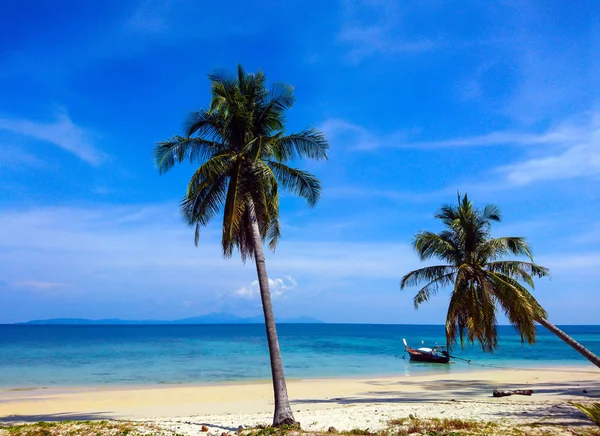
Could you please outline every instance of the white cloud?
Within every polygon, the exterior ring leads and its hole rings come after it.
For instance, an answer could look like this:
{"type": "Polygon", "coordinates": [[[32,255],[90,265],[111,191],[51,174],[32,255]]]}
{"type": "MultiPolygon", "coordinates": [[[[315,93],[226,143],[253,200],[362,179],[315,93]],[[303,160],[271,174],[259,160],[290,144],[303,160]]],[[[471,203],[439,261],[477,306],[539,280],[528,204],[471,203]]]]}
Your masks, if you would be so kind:
{"type": "Polygon", "coordinates": [[[242,298],[252,299],[256,297],[257,295],[257,290],[251,286],[250,287],[246,287],[244,286],[234,291],[233,294],[235,297],[242,298]]]}
{"type": "MultiPolygon", "coordinates": [[[[268,281],[271,294],[274,299],[284,297],[287,292],[297,286],[297,282],[291,275],[287,275],[282,278],[269,278],[268,281]]],[[[244,286],[234,291],[233,294],[236,297],[246,299],[254,299],[259,298],[260,294],[259,284],[258,280],[254,280],[249,287],[244,286]]]]}
{"type": "Polygon", "coordinates": [[[54,121],[50,122],[41,122],[22,119],[4,118],[0,118],[0,130],[5,130],[11,132],[28,136],[37,140],[51,143],[71,153],[92,165],[98,165],[106,159],[106,155],[95,147],[91,134],[88,130],[73,123],[65,111],[59,113],[54,121]]]}

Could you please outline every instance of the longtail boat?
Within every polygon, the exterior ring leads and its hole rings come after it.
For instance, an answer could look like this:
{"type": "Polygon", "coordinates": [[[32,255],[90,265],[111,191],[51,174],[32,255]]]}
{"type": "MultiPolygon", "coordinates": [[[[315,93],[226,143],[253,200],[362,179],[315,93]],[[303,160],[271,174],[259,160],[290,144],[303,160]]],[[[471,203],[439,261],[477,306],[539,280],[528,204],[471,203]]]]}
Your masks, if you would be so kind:
{"type": "Polygon", "coordinates": [[[415,349],[408,346],[406,339],[403,339],[404,346],[406,351],[409,355],[411,361],[420,362],[437,363],[448,364],[450,360],[450,356],[445,347],[441,346],[437,346],[430,348],[424,347],[415,349]]]}

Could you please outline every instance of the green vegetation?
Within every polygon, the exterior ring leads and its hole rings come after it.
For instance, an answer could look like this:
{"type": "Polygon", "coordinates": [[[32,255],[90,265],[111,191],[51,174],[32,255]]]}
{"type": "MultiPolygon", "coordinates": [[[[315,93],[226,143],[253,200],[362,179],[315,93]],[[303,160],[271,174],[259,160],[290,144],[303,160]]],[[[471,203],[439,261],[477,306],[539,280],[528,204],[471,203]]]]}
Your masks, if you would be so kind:
{"type": "MultiPolygon", "coordinates": [[[[473,435],[496,434],[491,432],[497,425],[490,423],[481,423],[474,421],[466,421],[455,419],[431,419],[405,418],[390,421],[388,428],[378,431],[371,431],[367,429],[354,429],[347,431],[336,432],[336,434],[344,436],[394,436],[417,435],[440,436],[463,435],[473,435]]],[[[241,433],[241,436],[324,436],[332,433],[305,431],[304,432],[295,427],[276,428],[274,427],[259,427],[261,428],[245,430],[241,433]]]]}
{"type": "Polygon", "coordinates": [[[600,436],[600,433],[588,428],[582,427],[575,429],[555,424],[549,425],[542,422],[517,424],[504,422],[496,423],[470,420],[425,418],[410,417],[391,420],[385,429],[374,431],[367,429],[355,429],[347,431],[324,432],[308,431],[303,431],[295,427],[264,427],[243,430],[239,436],[329,436],[335,434],[345,436],[430,436],[547,436],[566,435],[589,436],[600,436]]]}
{"type": "Polygon", "coordinates": [[[0,426],[0,436],[11,436],[15,435],[30,436],[136,436],[140,435],[153,436],[180,436],[176,433],[165,430],[151,425],[117,421],[64,421],[62,422],[40,422],[36,423],[10,426],[0,426]]]}
{"type": "MultiPolygon", "coordinates": [[[[575,428],[561,425],[547,423],[543,420],[531,423],[486,422],[480,421],[452,419],[420,418],[411,416],[410,418],[402,418],[389,421],[387,427],[378,431],[372,431],[368,429],[355,429],[347,431],[322,432],[318,431],[302,431],[298,425],[263,426],[241,430],[237,432],[228,432],[228,436],[299,436],[331,436],[332,433],[343,436],[407,436],[411,435],[434,436],[549,436],[564,435],[587,436],[600,436],[600,430],[579,426],[575,428]]],[[[45,422],[7,427],[0,426],[0,436],[22,435],[29,436],[183,436],[175,432],[144,423],[109,421],[66,421],[64,422],[45,422]]],[[[197,432],[204,435],[209,433],[197,432]]]]}
{"type": "Polygon", "coordinates": [[[423,262],[434,258],[444,261],[442,265],[429,266],[410,272],[402,278],[401,289],[410,286],[423,285],[413,300],[415,308],[427,301],[443,287],[453,287],[446,319],[446,339],[448,348],[459,341],[464,346],[465,341],[479,342],[484,351],[493,351],[497,346],[497,325],[496,310],[499,305],[510,322],[520,334],[521,340],[533,344],[536,338],[535,322],[540,323],[558,336],[600,368],[600,358],[575,341],[547,320],[547,314],[527,288],[534,288],[534,278],[546,277],[549,273],[548,269],[534,262],[530,246],[523,237],[508,237],[492,238],[491,233],[492,224],[501,220],[500,210],[495,205],[488,205],[482,210],[476,208],[466,195],[462,197],[458,195],[458,205],[444,205],[435,216],[446,227],[439,233],[424,231],[416,233],[413,244],[423,262]],[[528,259],[526,260],[503,260],[510,255],[528,259]]]}
{"type": "Polygon", "coordinates": [[[301,434],[302,432],[297,422],[295,425],[269,426],[259,426],[255,428],[246,429],[239,432],[238,435],[249,436],[282,436],[295,434],[301,434]]]}
{"type": "Polygon", "coordinates": [[[497,427],[496,424],[476,421],[455,419],[436,419],[406,418],[393,420],[389,422],[390,427],[385,431],[383,436],[400,436],[416,434],[430,435],[432,436],[468,434],[494,434],[490,432],[497,427]]]}
{"type": "Polygon", "coordinates": [[[191,178],[180,207],[189,226],[195,226],[195,242],[198,243],[200,228],[206,225],[223,209],[222,234],[222,246],[225,257],[230,257],[236,247],[244,260],[254,258],[256,265],[269,346],[275,402],[274,425],[294,424],[294,420],[288,397],[276,330],[262,244],[268,239],[270,249],[275,248],[280,237],[279,208],[279,192],[282,188],[304,198],[310,206],[315,205],[320,195],[320,183],[311,173],[286,165],[301,158],[327,159],[328,143],[322,134],[312,129],[306,129],[298,133],[285,134],[285,112],[294,105],[293,87],[278,83],[267,90],[265,76],[261,73],[253,74],[247,73],[239,65],[235,78],[222,74],[210,75],[212,98],[210,107],[192,113],[187,124],[186,136],[176,136],[156,146],[154,155],[156,164],[162,174],[178,163],[188,161],[199,166],[191,178]]]}
{"type": "Polygon", "coordinates": [[[600,427],[600,403],[585,404],[577,403],[571,403],[587,416],[591,420],[600,427]]]}

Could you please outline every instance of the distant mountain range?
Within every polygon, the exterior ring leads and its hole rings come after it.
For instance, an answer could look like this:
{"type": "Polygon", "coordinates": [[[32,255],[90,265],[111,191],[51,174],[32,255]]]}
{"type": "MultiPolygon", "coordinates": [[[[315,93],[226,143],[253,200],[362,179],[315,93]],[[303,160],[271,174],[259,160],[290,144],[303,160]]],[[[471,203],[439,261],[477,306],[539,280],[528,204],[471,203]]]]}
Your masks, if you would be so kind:
{"type": "MultiPolygon", "coordinates": [[[[210,324],[263,324],[264,320],[262,315],[244,318],[234,315],[226,313],[214,313],[206,315],[200,316],[168,321],[162,320],[133,320],[111,319],[102,319],[96,320],[73,318],[58,318],[42,320],[34,320],[26,322],[15,323],[17,324],[40,325],[187,325],[210,324]]],[[[277,319],[277,323],[300,323],[304,324],[313,323],[323,323],[322,321],[309,317],[300,317],[296,318],[287,318],[277,319]]]]}

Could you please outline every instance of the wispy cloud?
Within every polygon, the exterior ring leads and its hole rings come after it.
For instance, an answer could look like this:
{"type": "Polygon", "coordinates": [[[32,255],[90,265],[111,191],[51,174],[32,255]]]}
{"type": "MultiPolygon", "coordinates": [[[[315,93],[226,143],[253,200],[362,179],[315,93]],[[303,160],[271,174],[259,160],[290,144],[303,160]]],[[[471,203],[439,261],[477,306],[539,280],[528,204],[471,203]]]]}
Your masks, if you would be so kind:
{"type": "MultiPolygon", "coordinates": [[[[578,245],[597,245],[600,241],[600,221],[593,222],[589,223],[589,217],[585,216],[582,220],[584,224],[583,229],[587,228],[587,230],[583,230],[583,232],[572,239],[573,242],[578,245]]],[[[583,227],[580,224],[579,228],[583,227]]]]}
{"type": "MultiPolygon", "coordinates": [[[[250,316],[258,312],[260,303],[254,265],[243,266],[238,259],[222,259],[218,229],[207,229],[198,248],[194,247],[190,231],[179,219],[176,205],[161,205],[99,206],[84,208],[39,208],[26,211],[0,211],[0,276],[9,287],[7,291],[0,286],[0,298],[10,298],[14,305],[0,307],[0,321],[59,316],[147,318],[177,318],[218,311],[229,311],[250,316]],[[28,298],[36,298],[37,305],[24,304],[28,298]]],[[[270,283],[280,316],[312,315],[328,320],[376,320],[390,322],[397,319],[397,310],[410,307],[411,292],[398,294],[398,282],[403,273],[419,267],[421,263],[410,245],[393,241],[369,242],[285,239],[276,254],[268,253],[267,264],[271,278],[270,283]],[[326,308],[338,301],[352,302],[332,315],[326,308]]],[[[596,252],[574,252],[569,254],[542,253],[535,259],[551,268],[556,282],[571,279],[571,266],[579,271],[594,271],[600,258],[596,252]]],[[[407,314],[412,323],[420,319],[407,314]]]]}
{"type": "Polygon", "coordinates": [[[473,147],[515,145],[525,146],[532,145],[553,145],[551,144],[563,145],[572,144],[586,139],[589,135],[589,131],[586,127],[569,124],[563,124],[542,132],[496,131],[481,135],[466,137],[461,137],[435,141],[426,141],[406,142],[397,146],[407,148],[433,149],[457,147],[473,147]]]}
{"type": "Polygon", "coordinates": [[[160,34],[169,30],[169,26],[167,21],[166,16],[170,9],[171,2],[167,0],[147,0],[141,3],[129,20],[126,25],[126,27],[134,31],[150,34],[160,34]]]}
{"type": "Polygon", "coordinates": [[[549,156],[529,159],[522,162],[501,167],[497,170],[504,175],[507,181],[516,185],[523,185],[541,181],[558,180],[586,177],[600,177],[600,142],[591,143],[587,143],[571,147],[561,153],[549,156]]]}
{"type": "Polygon", "coordinates": [[[416,129],[386,133],[375,132],[363,126],[338,118],[330,118],[323,122],[320,127],[332,141],[345,141],[352,148],[358,150],[371,150],[381,148],[433,149],[467,147],[498,146],[515,145],[519,146],[540,145],[558,145],[565,146],[589,140],[592,130],[589,120],[583,121],[579,120],[563,122],[539,132],[515,131],[495,131],[479,135],[460,137],[430,141],[422,141],[411,139],[419,133],[416,129]]]}
{"type": "Polygon", "coordinates": [[[445,189],[436,191],[422,192],[402,190],[397,190],[374,186],[370,187],[350,184],[333,187],[326,190],[323,194],[323,198],[342,198],[353,199],[360,198],[381,199],[399,203],[407,202],[416,203],[425,203],[444,198],[448,193],[452,194],[456,190],[451,190],[445,189]]]}
{"type": "MultiPolygon", "coordinates": [[[[431,141],[418,141],[406,139],[410,136],[407,131],[386,134],[374,133],[365,127],[340,119],[329,119],[322,123],[320,127],[332,141],[345,143],[350,149],[367,151],[383,148],[398,148],[432,150],[448,148],[517,146],[524,147],[526,157],[521,160],[497,167],[494,171],[500,178],[495,185],[493,181],[486,182],[486,189],[497,189],[502,186],[522,185],[540,181],[559,180],[583,177],[600,177],[600,114],[594,114],[561,122],[544,130],[536,132],[520,131],[496,131],[480,135],[460,137],[431,141]]],[[[378,190],[377,196],[389,198],[400,198],[415,197],[410,193],[378,190]]],[[[430,193],[434,196],[439,193],[430,193]]]]}
{"type": "MultiPolygon", "coordinates": [[[[203,233],[199,247],[194,247],[192,233],[181,221],[175,204],[163,205],[93,206],[85,208],[36,208],[28,210],[0,210],[0,275],[6,283],[21,283],[23,294],[34,291],[34,283],[70,283],[58,297],[81,299],[80,316],[99,316],[89,313],[95,309],[84,302],[93,299],[106,302],[117,301],[139,302],[149,300],[144,304],[167,317],[184,317],[198,314],[199,307],[168,306],[175,301],[203,301],[201,312],[215,311],[216,305],[221,304],[219,310],[229,310],[237,304],[232,298],[225,299],[217,297],[240,289],[240,283],[249,283],[239,296],[256,296],[256,273],[252,264],[242,265],[240,258],[223,259],[218,228],[210,227],[203,233]],[[158,307],[154,302],[164,296],[166,302],[158,307]],[[31,265],[37,265],[33,277],[31,265]]],[[[289,316],[306,315],[305,293],[307,289],[326,288],[334,283],[358,277],[377,279],[398,277],[398,265],[416,265],[418,261],[408,245],[389,243],[364,243],[287,239],[275,254],[267,252],[267,260],[273,295],[282,304],[287,304],[289,316]],[[300,289],[295,282],[307,284],[300,289]]],[[[127,309],[130,317],[140,313],[141,308],[131,306],[127,309]]],[[[26,313],[28,308],[24,305],[19,311],[26,313]]],[[[61,299],[49,304],[61,305],[61,299]]],[[[117,315],[115,310],[103,313],[117,315]]],[[[55,307],[54,314],[61,311],[55,307]]]]}
{"type": "Polygon", "coordinates": [[[347,27],[341,30],[337,37],[338,42],[348,45],[350,49],[347,56],[351,62],[358,62],[375,54],[401,54],[420,53],[434,50],[440,48],[440,44],[427,39],[417,40],[404,40],[399,37],[394,37],[391,33],[392,26],[388,25],[381,26],[359,27],[347,27]]]}
{"type": "Polygon", "coordinates": [[[6,118],[0,118],[0,130],[4,130],[15,133],[28,136],[37,140],[51,143],[74,155],[92,165],[96,166],[100,164],[108,157],[94,145],[91,132],[85,128],[77,125],[73,122],[65,111],[61,111],[57,116],[55,120],[50,122],[41,122],[24,119],[6,118]]]}
{"type": "Polygon", "coordinates": [[[348,47],[347,58],[350,62],[357,63],[371,56],[378,54],[398,55],[403,54],[413,54],[427,52],[440,48],[440,44],[424,36],[409,35],[404,28],[403,24],[409,8],[400,8],[394,1],[375,1],[367,3],[352,1],[346,1],[344,5],[342,16],[343,23],[337,35],[336,41],[340,44],[348,47]]]}
{"type": "Polygon", "coordinates": [[[379,133],[364,126],[357,124],[338,118],[331,118],[326,120],[319,126],[319,130],[325,133],[329,140],[344,144],[351,149],[367,151],[387,147],[398,147],[407,140],[409,132],[402,131],[385,134],[379,133]]]}
{"type": "Polygon", "coordinates": [[[0,167],[5,167],[14,168],[41,167],[45,165],[45,162],[36,157],[32,154],[27,152],[20,147],[18,147],[8,144],[4,144],[2,151],[0,154],[0,167]]]}
{"type": "Polygon", "coordinates": [[[31,280],[26,281],[20,281],[12,283],[12,287],[19,289],[38,291],[45,291],[54,289],[66,286],[64,283],[43,281],[31,280]]]}
{"type": "Polygon", "coordinates": [[[587,130],[567,141],[566,137],[560,143],[563,147],[554,153],[530,158],[520,162],[500,167],[497,171],[510,183],[516,185],[523,185],[541,181],[561,180],[579,178],[600,178],[600,114],[595,114],[587,130]]]}
{"type": "Polygon", "coordinates": [[[422,148],[505,146],[509,145],[524,146],[525,156],[520,160],[497,167],[493,170],[496,180],[492,177],[484,184],[478,184],[474,186],[487,190],[495,190],[521,186],[538,182],[556,181],[581,178],[600,178],[600,114],[593,114],[584,122],[564,122],[540,133],[518,132],[494,132],[486,135],[431,142],[418,142],[407,145],[422,148]]]}
{"type": "Polygon", "coordinates": [[[553,275],[559,275],[569,277],[575,273],[580,274],[584,271],[588,272],[591,274],[595,273],[600,267],[600,252],[588,251],[590,252],[564,253],[556,253],[540,256],[536,258],[536,262],[549,268],[553,275]]]}

